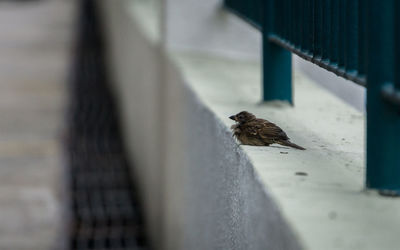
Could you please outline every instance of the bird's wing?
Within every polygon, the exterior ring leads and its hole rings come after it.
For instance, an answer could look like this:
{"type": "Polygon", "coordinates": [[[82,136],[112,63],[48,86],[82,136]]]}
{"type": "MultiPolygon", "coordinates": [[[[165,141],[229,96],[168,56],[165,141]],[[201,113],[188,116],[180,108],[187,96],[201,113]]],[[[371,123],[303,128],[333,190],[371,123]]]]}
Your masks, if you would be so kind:
{"type": "Polygon", "coordinates": [[[283,140],[289,140],[288,136],[286,134],[281,128],[276,125],[275,124],[263,119],[257,119],[248,123],[249,133],[250,133],[255,136],[259,136],[262,139],[283,140]]]}

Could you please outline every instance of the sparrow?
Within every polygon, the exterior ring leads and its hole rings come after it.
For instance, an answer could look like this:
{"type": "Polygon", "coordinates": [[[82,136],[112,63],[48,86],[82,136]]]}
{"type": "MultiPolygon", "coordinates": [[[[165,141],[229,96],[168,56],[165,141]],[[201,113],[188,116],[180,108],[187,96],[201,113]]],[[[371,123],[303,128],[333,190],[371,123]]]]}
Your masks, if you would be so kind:
{"type": "Polygon", "coordinates": [[[235,137],[244,145],[261,146],[268,146],[275,143],[286,146],[301,150],[305,150],[305,148],[291,142],[289,138],[286,134],[281,128],[265,119],[256,118],[256,116],[247,111],[243,111],[235,115],[228,117],[236,122],[231,128],[235,137]]]}

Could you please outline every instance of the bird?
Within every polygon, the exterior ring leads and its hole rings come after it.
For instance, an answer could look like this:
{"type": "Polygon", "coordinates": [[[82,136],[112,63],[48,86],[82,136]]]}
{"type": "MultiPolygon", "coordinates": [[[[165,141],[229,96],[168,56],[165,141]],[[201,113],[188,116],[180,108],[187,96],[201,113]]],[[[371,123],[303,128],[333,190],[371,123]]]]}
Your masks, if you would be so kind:
{"type": "Polygon", "coordinates": [[[246,111],[243,111],[235,115],[228,117],[236,122],[231,128],[235,137],[244,145],[261,146],[268,146],[275,143],[281,145],[290,147],[301,150],[305,150],[306,149],[294,143],[292,143],[286,133],[278,126],[271,122],[267,120],[258,118],[251,113],[246,111]]]}

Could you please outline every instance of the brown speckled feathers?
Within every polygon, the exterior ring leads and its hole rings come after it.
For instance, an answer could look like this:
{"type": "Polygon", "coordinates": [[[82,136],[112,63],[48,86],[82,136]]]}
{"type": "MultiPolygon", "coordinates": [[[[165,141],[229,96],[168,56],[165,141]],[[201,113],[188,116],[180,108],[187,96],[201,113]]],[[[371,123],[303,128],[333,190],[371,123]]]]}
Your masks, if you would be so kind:
{"type": "Polygon", "coordinates": [[[292,147],[297,149],[304,150],[304,148],[295,144],[291,142],[289,138],[283,130],[275,124],[263,119],[256,118],[253,114],[243,111],[229,118],[236,121],[237,123],[231,127],[233,131],[233,135],[244,145],[262,146],[268,146],[271,144],[275,143],[286,146],[292,147]]]}

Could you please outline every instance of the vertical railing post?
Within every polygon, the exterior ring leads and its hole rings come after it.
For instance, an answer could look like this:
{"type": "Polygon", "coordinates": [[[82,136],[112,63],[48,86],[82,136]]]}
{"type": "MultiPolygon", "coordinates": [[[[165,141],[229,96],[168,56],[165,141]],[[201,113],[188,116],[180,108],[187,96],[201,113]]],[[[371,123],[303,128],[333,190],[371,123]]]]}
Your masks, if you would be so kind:
{"type": "Polygon", "coordinates": [[[263,101],[280,100],[287,101],[293,105],[292,94],[292,67],[291,52],[269,41],[269,36],[273,34],[274,20],[275,20],[274,15],[275,14],[274,7],[274,0],[265,0],[263,8],[264,12],[263,17],[262,33],[263,39],[263,101]]]}
{"type": "Polygon", "coordinates": [[[395,46],[394,37],[395,29],[394,25],[395,17],[395,0],[368,0],[367,10],[367,66],[367,165],[366,184],[368,188],[376,189],[380,190],[382,194],[396,195],[400,195],[400,120],[399,107],[390,97],[396,97],[395,93],[394,82],[395,57],[393,52],[395,46]]]}

